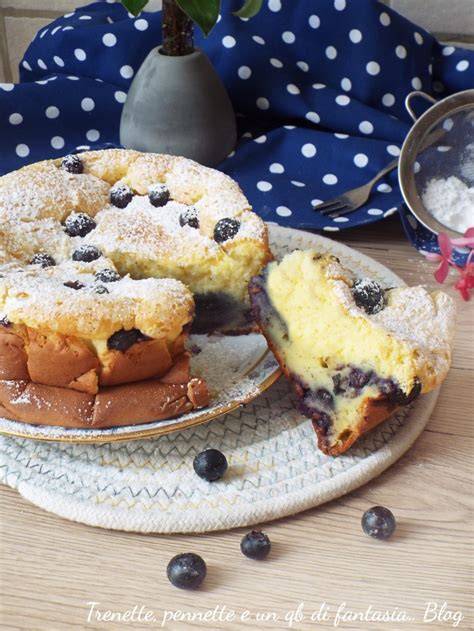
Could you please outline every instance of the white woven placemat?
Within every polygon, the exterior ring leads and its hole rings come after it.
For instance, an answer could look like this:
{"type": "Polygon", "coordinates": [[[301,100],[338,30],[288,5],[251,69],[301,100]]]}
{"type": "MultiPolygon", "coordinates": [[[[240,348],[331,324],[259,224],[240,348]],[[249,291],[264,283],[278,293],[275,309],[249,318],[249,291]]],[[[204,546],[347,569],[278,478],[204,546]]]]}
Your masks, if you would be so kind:
{"type": "MultiPolygon", "coordinates": [[[[202,532],[254,524],[295,513],[339,497],[375,477],[399,458],[411,445],[427,423],[438,396],[437,391],[421,397],[411,408],[405,408],[364,437],[346,454],[337,458],[326,456],[319,452],[311,423],[295,410],[293,396],[286,381],[281,378],[272,388],[244,408],[208,423],[148,440],[98,444],[51,443],[4,436],[0,437],[0,480],[19,491],[27,499],[44,509],[69,519],[100,527],[142,532],[174,533],[179,532],[202,532]],[[225,479],[209,484],[196,476],[192,466],[194,456],[210,446],[224,452],[230,464],[225,479]]],[[[318,236],[296,231],[272,228],[273,249],[280,253],[294,249],[314,246],[320,250],[331,250],[353,269],[380,280],[387,285],[401,282],[393,273],[363,255],[318,236]]]]}

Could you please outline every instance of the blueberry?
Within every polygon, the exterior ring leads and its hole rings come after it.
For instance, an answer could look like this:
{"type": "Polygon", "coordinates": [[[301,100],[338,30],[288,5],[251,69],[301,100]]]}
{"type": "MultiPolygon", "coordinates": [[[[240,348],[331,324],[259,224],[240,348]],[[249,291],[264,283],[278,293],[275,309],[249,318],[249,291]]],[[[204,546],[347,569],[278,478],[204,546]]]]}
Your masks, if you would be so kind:
{"type": "Polygon", "coordinates": [[[120,274],[113,269],[105,268],[95,273],[95,277],[98,281],[106,283],[115,282],[120,280],[121,278],[120,274]]]}
{"type": "Polygon", "coordinates": [[[214,230],[214,239],[217,243],[221,243],[226,241],[234,237],[238,233],[241,224],[238,220],[230,218],[223,218],[216,223],[214,230]]]}
{"type": "Polygon", "coordinates": [[[87,213],[78,213],[72,212],[67,218],[64,223],[65,231],[69,236],[74,237],[79,236],[84,237],[96,227],[96,223],[87,213]]]}
{"type": "Polygon", "coordinates": [[[8,316],[2,316],[0,319],[0,326],[7,328],[11,327],[11,321],[6,317],[8,316]]]}
{"type": "Polygon", "coordinates": [[[86,262],[91,262],[96,260],[102,256],[102,252],[96,247],[92,245],[86,244],[82,244],[73,252],[72,257],[73,261],[86,262]]]}
{"type": "Polygon", "coordinates": [[[125,352],[133,345],[138,342],[149,340],[150,338],[142,333],[139,329],[133,329],[127,330],[121,329],[108,338],[107,343],[107,347],[111,350],[115,350],[125,352]]]}
{"type": "Polygon", "coordinates": [[[369,381],[371,376],[371,372],[367,373],[357,368],[352,368],[349,374],[348,379],[349,386],[353,388],[360,389],[364,387],[369,381]]]}
{"type": "Polygon", "coordinates": [[[388,395],[388,399],[390,402],[399,406],[405,406],[411,403],[420,395],[421,391],[421,383],[419,379],[415,376],[414,384],[411,390],[408,394],[404,392],[399,386],[395,386],[388,395]]]}
{"type": "Polygon", "coordinates": [[[342,377],[340,373],[335,373],[337,374],[332,375],[332,379],[334,387],[334,393],[337,395],[342,393],[345,392],[345,388],[343,388],[343,386],[342,377]]]}
{"type": "Polygon", "coordinates": [[[50,255],[46,253],[37,253],[31,258],[30,264],[39,265],[44,268],[57,265],[55,259],[50,255]]]}
{"type": "Polygon", "coordinates": [[[206,563],[200,556],[194,553],[183,553],[173,557],[168,564],[166,572],[169,580],[174,586],[183,589],[195,589],[199,587],[205,578],[207,571],[206,563]]]}
{"type": "Polygon", "coordinates": [[[94,288],[94,293],[99,294],[108,294],[109,292],[109,291],[105,286],[101,285],[96,285],[94,288]]]}
{"type": "Polygon", "coordinates": [[[110,202],[115,206],[122,209],[126,207],[131,201],[133,197],[133,191],[127,185],[123,184],[117,184],[110,189],[110,202]]]}
{"type": "Polygon", "coordinates": [[[330,408],[334,406],[334,401],[333,397],[329,391],[324,388],[320,388],[315,391],[315,397],[321,401],[325,406],[330,408]]]}
{"type": "Polygon", "coordinates": [[[208,481],[215,481],[221,478],[226,472],[228,465],[225,455],[215,449],[209,449],[200,453],[194,458],[193,465],[195,471],[198,476],[208,481]]]}
{"type": "Polygon", "coordinates": [[[271,543],[269,537],[263,532],[254,530],[244,536],[241,541],[240,548],[243,554],[249,558],[257,560],[261,560],[268,556],[271,549],[271,543]]]}
{"type": "Polygon", "coordinates": [[[322,431],[325,435],[328,434],[329,430],[331,426],[331,419],[329,415],[324,412],[318,410],[313,414],[314,422],[322,431]]]}
{"type": "Polygon", "coordinates": [[[170,199],[170,193],[169,189],[165,186],[160,184],[157,184],[149,188],[149,200],[151,204],[155,207],[161,207],[167,204],[170,199]]]}
{"type": "Polygon", "coordinates": [[[199,229],[199,222],[197,210],[194,208],[189,208],[181,214],[179,218],[179,222],[182,227],[186,225],[192,228],[199,229]]]}
{"type": "Polygon", "coordinates": [[[67,281],[63,283],[64,286],[72,289],[77,290],[84,288],[85,286],[84,284],[77,280],[73,281],[67,281]]]}
{"type": "Polygon", "coordinates": [[[352,294],[356,305],[370,315],[375,314],[382,310],[385,305],[385,293],[382,287],[374,280],[363,278],[355,281],[352,290],[352,294]]]}
{"type": "Polygon", "coordinates": [[[61,164],[61,168],[66,171],[70,173],[77,174],[81,174],[84,170],[84,166],[82,160],[76,155],[72,154],[64,157],[61,164]]]}
{"type": "Polygon", "coordinates": [[[375,506],[364,512],[361,520],[363,531],[368,535],[377,539],[386,539],[390,537],[395,529],[396,525],[396,521],[392,512],[387,508],[380,506],[375,506]]]}

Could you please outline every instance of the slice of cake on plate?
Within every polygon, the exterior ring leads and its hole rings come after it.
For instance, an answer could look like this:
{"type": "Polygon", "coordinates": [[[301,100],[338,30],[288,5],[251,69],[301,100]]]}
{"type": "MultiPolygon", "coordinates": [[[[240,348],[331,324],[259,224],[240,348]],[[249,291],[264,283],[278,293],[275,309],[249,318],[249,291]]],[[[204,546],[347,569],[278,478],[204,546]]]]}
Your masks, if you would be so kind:
{"type": "Polygon", "coordinates": [[[398,408],[409,404],[421,394],[430,391],[442,382],[449,370],[455,314],[454,301],[441,291],[430,292],[421,286],[384,289],[374,280],[354,277],[335,257],[309,250],[292,252],[280,262],[271,262],[262,273],[250,282],[250,298],[255,318],[286,375],[290,378],[299,401],[300,410],[313,421],[320,449],[327,454],[335,455],[343,453],[365,432],[384,420],[398,408]]]}

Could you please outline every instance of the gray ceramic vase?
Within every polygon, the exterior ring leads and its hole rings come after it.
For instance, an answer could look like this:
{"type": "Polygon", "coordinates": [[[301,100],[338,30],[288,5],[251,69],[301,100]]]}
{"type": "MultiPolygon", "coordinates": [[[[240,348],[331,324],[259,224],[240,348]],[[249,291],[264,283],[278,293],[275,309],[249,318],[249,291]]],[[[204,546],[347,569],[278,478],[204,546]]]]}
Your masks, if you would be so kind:
{"type": "Polygon", "coordinates": [[[233,150],[237,138],[235,117],[231,102],[223,84],[206,55],[198,49],[186,56],[165,56],[160,53],[160,48],[155,48],[149,54],[138,71],[132,83],[123,109],[120,126],[120,142],[124,147],[148,152],[165,153],[185,156],[208,166],[216,166],[233,150]]]}

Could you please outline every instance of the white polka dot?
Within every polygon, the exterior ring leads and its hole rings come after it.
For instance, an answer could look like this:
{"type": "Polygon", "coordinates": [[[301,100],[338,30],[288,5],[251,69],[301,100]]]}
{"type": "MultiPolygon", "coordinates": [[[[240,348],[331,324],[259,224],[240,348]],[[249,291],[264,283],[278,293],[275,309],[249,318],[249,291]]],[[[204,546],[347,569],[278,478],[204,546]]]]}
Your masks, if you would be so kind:
{"type": "Polygon", "coordinates": [[[322,203],[324,201],[320,199],[312,199],[311,201],[311,205],[314,207],[322,203]]]}
{"type": "Polygon", "coordinates": [[[375,76],[379,74],[380,72],[380,65],[375,61],[370,61],[366,66],[366,70],[369,75],[375,76]]]}
{"type": "Polygon", "coordinates": [[[386,12],[382,12],[380,15],[380,21],[383,26],[387,26],[390,25],[391,21],[390,17],[386,12]]]}
{"type": "Polygon", "coordinates": [[[350,91],[352,87],[352,83],[350,79],[348,78],[343,78],[341,81],[341,88],[346,91],[350,91]]]}
{"type": "Polygon", "coordinates": [[[242,138],[252,138],[252,134],[250,132],[246,132],[242,134],[242,138]]]}
{"type": "Polygon", "coordinates": [[[405,47],[401,45],[398,45],[395,50],[395,53],[397,57],[401,59],[405,59],[407,56],[407,51],[405,47]]]}
{"type": "Polygon", "coordinates": [[[349,136],[348,134],[340,133],[334,133],[334,136],[339,139],[345,139],[349,138],[349,136]]]}
{"type": "Polygon", "coordinates": [[[305,183],[299,181],[293,180],[291,180],[291,184],[297,187],[299,187],[301,188],[306,186],[305,183]]]}
{"type": "Polygon", "coordinates": [[[334,232],[339,231],[339,228],[334,226],[324,226],[323,229],[325,231],[334,232]]]}
{"type": "Polygon", "coordinates": [[[21,124],[23,120],[23,116],[19,113],[12,113],[9,117],[9,123],[12,125],[16,125],[21,124]]]}
{"type": "Polygon", "coordinates": [[[265,41],[262,37],[258,36],[252,36],[253,41],[261,45],[265,45],[265,41]]]}
{"type": "Polygon", "coordinates": [[[61,30],[62,27],[60,26],[55,27],[51,32],[51,35],[55,35],[59,30],[61,30]]]}
{"type": "Polygon", "coordinates": [[[270,105],[269,101],[267,98],[263,97],[259,97],[256,102],[257,107],[262,110],[266,110],[269,109],[270,105]]]}
{"type": "Polygon", "coordinates": [[[420,90],[422,87],[422,83],[419,77],[414,77],[411,82],[412,87],[416,90],[420,90]]]}
{"type": "Polygon", "coordinates": [[[313,89],[320,90],[318,89],[323,89],[327,87],[326,84],[318,83],[316,83],[312,85],[313,89]]]}
{"type": "Polygon", "coordinates": [[[144,31],[148,29],[149,25],[148,21],[145,19],[142,18],[135,20],[134,25],[135,28],[140,31],[144,31]]]}
{"type": "Polygon", "coordinates": [[[236,41],[234,37],[227,35],[222,39],[222,43],[224,47],[228,48],[232,48],[236,45],[236,41]]]}
{"type": "Polygon", "coordinates": [[[74,27],[72,26],[67,26],[62,29],[64,33],[65,32],[70,30],[74,30],[74,27]]]}
{"type": "Polygon", "coordinates": [[[62,17],[66,18],[69,18],[73,16],[74,14],[74,12],[71,12],[66,14],[62,17]]]}
{"type": "Polygon", "coordinates": [[[268,5],[269,9],[274,12],[278,12],[280,11],[282,6],[280,0],[269,0],[268,5]]]}
{"type": "Polygon", "coordinates": [[[120,74],[123,78],[128,79],[129,79],[134,76],[134,71],[132,67],[129,65],[125,65],[120,68],[120,74]]]}
{"type": "Polygon", "coordinates": [[[372,133],[374,129],[372,123],[368,121],[362,121],[359,125],[359,129],[362,133],[366,134],[370,134],[372,133]]]}
{"type": "Polygon", "coordinates": [[[360,30],[356,29],[352,29],[349,34],[349,37],[352,43],[359,43],[362,39],[362,34],[360,30]]]}
{"type": "Polygon", "coordinates": [[[241,79],[245,80],[249,78],[251,78],[250,77],[252,73],[251,69],[247,66],[240,66],[238,70],[238,75],[241,79]]]}
{"type": "Polygon", "coordinates": [[[445,46],[442,51],[442,53],[444,56],[448,56],[452,55],[455,51],[455,48],[452,46],[445,46]]]}
{"type": "Polygon", "coordinates": [[[87,15],[84,15],[79,17],[79,20],[88,20],[92,19],[91,16],[87,15]]]}
{"type": "Polygon", "coordinates": [[[375,208],[372,208],[368,210],[367,213],[368,214],[372,216],[378,216],[383,214],[383,211],[379,209],[375,208]]]}
{"type": "Polygon", "coordinates": [[[54,136],[51,140],[51,146],[56,149],[58,149],[58,150],[63,148],[65,144],[64,138],[60,136],[54,136]]]}
{"type": "Polygon", "coordinates": [[[395,102],[395,98],[393,94],[389,93],[386,93],[382,98],[382,104],[387,107],[389,107],[393,106],[395,102]]]}
{"type": "Polygon", "coordinates": [[[394,145],[389,145],[386,150],[391,155],[396,157],[400,155],[400,149],[398,146],[394,145]]]}
{"type": "Polygon", "coordinates": [[[419,32],[415,32],[414,34],[414,38],[416,42],[418,45],[422,45],[424,41],[424,39],[420,33],[419,32]]]}
{"type": "Polygon", "coordinates": [[[293,32],[289,31],[286,31],[282,33],[282,39],[285,43],[290,44],[294,43],[296,39],[296,38],[293,32]]]}
{"type": "Polygon", "coordinates": [[[334,6],[336,10],[341,11],[345,9],[346,7],[346,0],[334,0],[334,6]]]}
{"type": "Polygon", "coordinates": [[[392,207],[392,208],[388,210],[384,213],[384,217],[388,217],[396,213],[398,209],[396,208],[398,207],[392,207]]]}
{"type": "Polygon", "coordinates": [[[283,67],[283,63],[278,59],[274,58],[271,58],[270,61],[271,65],[275,67],[276,68],[281,68],[283,67]]]}
{"type": "Polygon", "coordinates": [[[452,148],[452,147],[444,145],[441,145],[437,147],[437,151],[441,152],[442,153],[450,151],[452,148]]]}
{"type": "Polygon", "coordinates": [[[345,95],[338,95],[335,100],[337,104],[341,106],[345,106],[349,104],[351,100],[349,96],[345,95]]]}
{"type": "MultiPolygon", "coordinates": [[[[45,36],[49,29],[47,28],[45,29],[40,33],[39,38],[43,38],[45,36]]],[[[64,17],[66,17],[65,15],[64,17]]]]}
{"type": "Polygon", "coordinates": [[[307,143],[302,146],[301,151],[302,155],[307,158],[311,158],[315,156],[317,152],[316,146],[311,143],[307,143]]]}
{"type": "Polygon", "coordinates": [[[81,107],[84,111],[88,112],[93,110],[95,106],[95,102],[92,98],[86,97],[81,100],[81,107]]]}
{"type": "Polygon", "coordinates": [[[302,61],[298,61],[296,65],[298,65],[296,66],[302,70],[302,71],[307,72],[309,71],[309,66],[306,62],[302,61]]]}
{"type": "Polygon", "coordinates": [[[62,58],[58,56],[54,56],[53,59],[53,60],[58,66],[63,67],[65,66],[64,62],[62,58]]]}
{"type": "Polygon", "coordinates": [[[306,113],[305,118],[310,121],[317,124],[320,122],[320,116],[315,112],[311,111],[306,113]]]}
{"type": "Polygon", "coordinates": [[[429,64],[428,69],[430,75],[434,74],[433,73],[433,64],[429,64]]]}
{"type": "Polygon", "coordinates": [[[392,192],[392,187],[389,185],[385,183],[382,183],[377,186],[377,191],[384,193],[387,193],[392,192]]]}
{"type": "Polygon", "coordinates": [[[297,127],[293,125],[285,125],[284,128],[288,130],[293,130],[297,127]]]}
{"type": "Polygon", "coordinates": [[[261,135],[254,139],[254,143],[255,142],[259,144],[262,144],[266,142],[267,138],[267,136],[265,135],[261,135]]]}
{"type": "Polygon", "coordinates": [[[349,218],[347,217],[341,216],[343,217],[337,217],[333,219],[334,222],[339,223],[344,223],[349,221],[349,218]]]}
{"type": "Polygon", "coordinates": [[[115,100],[120,103],[124,103],[126,99],[127,95],[125,92],[121,91],[116,91],[114,94],[115,100]]]}
{"type": "Polygon", "coordinates": [[[26,69],[30,71],[32,71],[32,69],[29,63],[25,60],[22,62],[22,66],[26,69]]]}
{"type": "Polygon", "coordinates": [[[87,56],[84,50],[79,48],[78,48],[74,50],[74,55],[78,61],[84,61],[87,57],[87,56]]]}
{"type": "Polygon", "coordinates": [[[454,121],[450,118],[446,118],[448,119],[445,119],[442,126],[446,131],[450,131],[453,127],[454,125],[454,121]]]}
{"type": "Polygon", "coordinates": [[[414,164],[413,171],[416,175],[421,170],[421,166],[419,162],[417,160],[414,164]]]}
{"type": "Polygon", "coordinates": [[[338,182],[338,178],[333,174],[327,174],[323,176],[322,180],[325,184],[330,185],[334,185],[338,182]]]}
{"type": "Polygon", "coordinates": [[[107,33],[102,37],[102,41],[104,45],[108,47],[112,47],[116,45],[117,41],[117,40],[116,36],[112,33],[107,33]]]}
{"type": "Polygon", "coordinates": [[[276,212],[279,216],[284,217],[288,217],[292,215],[292,211],[287,207],[283,206],[280,206],[276,208],[276,212]]]}
{"type": "Polygon", "coordinates": [[[469,61],[465,60],[461,60],[456,66],[456,70],[460,71],[461,72],[465,71],[469,66],[469,61]]]}
{"type": "Polygon", "coordinates": [[[48,68],[42,59],[38,59],[37,62],[38,66],[42,69],[45,70],[48,68]]]}
{"type": "Polygon", "coordinates": [[[284,173],[285,170],[282,164],[278,163],[272,163],[269,168],[269,171],[272,173],[279,174],[284,173]]]}
{"type": "Polygon", "coordinates": [[[266,181],[260,181],[257,183],[257,187],[260,191],[265,192],[267,192],[271,190],[272,188],[272,184],[266,181]]]}
{"type": "Polygon", "coordinates": [[[35,81],[36,84],[42,85],[46,85],[48,82],[48,80],[41,80],[39,81],[35,81]]]}
{"type": "Polygon", "coordinates": [[[336,58],[337,56],[337,51],[335,47],[333,46],[328,46],[325,51],[325,53],[327,58],[332,60],[336,58]]]}
{"type": "Polygon", "coordinates": [[[368,156],[362,153],[360,153],[355,155],[354,159],[354,163],[357,167],[361,168],[365,167],[368,163],[368,156]]]}
{"type": "Polygon", "coordinates": [[[60,113],[59,109],[55,106],[50,106],[46,108],[45,113],[46,117],[50,119],[54,119],[58,117],[60,113]]]}
{"type": "Polygon", "coordinates": [[[300,94],[300,89],[294,84],[288,84],[287,86],[287,90],[290,94],[295,95],[300,94]]]}
{"type": "Polygon", "coordinates": [[[25,144],[22,143],[17,145],[15,150],[17,155],[20,157],[25,157],[29,155],[30,151],[29,147],[25,144]]]}
{"type": "Polygon", "coordinates": [[[311,15],[308,21],[311,28],[315,29],[319,28],[320,24],[320,18],[316,15],[311,15]]]}
{"type": "Polygon", "coordinates": [[[86,132],[86,137],[90,142],[94,142],[98,140],[100,137],[100,133],[98,130],[94,129],[91,129],[86,132]]]}

